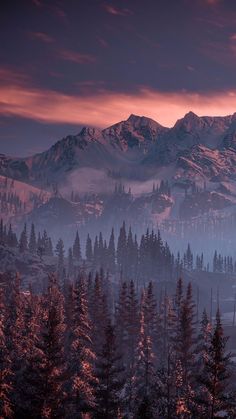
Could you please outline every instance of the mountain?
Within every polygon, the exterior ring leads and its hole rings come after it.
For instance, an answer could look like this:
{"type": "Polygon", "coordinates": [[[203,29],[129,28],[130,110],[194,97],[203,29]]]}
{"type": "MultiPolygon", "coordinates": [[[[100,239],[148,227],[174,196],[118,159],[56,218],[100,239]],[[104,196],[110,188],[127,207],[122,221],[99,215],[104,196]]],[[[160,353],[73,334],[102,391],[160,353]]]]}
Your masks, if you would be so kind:
{"type": "Polygon", "coordinates": [[[114,146],[118,146],[121,150],[125,152],[130,151],[130,149],[139,148],[143,153],[147,152],[151,145],[159,140],[158,139],[169,129],[162,126],[155,121],[149,118],[143,116],[141,117],[131,114],[129,118],[125,121],[120,122],[106,129],[102,132],[107,142],[114,146]]]}
{"type": "MultiPolygon", "coordinates": [[[[215,209],[219,202],[219,208],[235,204],[234,198],[228,198],[228,189],[235,191],[236,171],[236,114],[222,117],[197,116],[194,112],[190,112],[177,121],[173,127],[169,128],[164,127],[157,122],[144,116],[129,115],[129,118],[103,130],[86,126],[76,135],[69,135],[56,143],[46,151],[24,158],[14,158],[0,154],[0,174],[8,178],[17,180],[28,186],[50,193],[42,203],[44,210],[38,205],[34,205],[32,219],[50,214],[53,223],[54,217],[60,221],[61,214],[68,212],[72,221],[86,218],[87,209],[82,205],[72,205],[64,202],[72,191],[94,194],[103,193],[110,193],[114,187],[114,183],[121,180],[127,187],[131,186],[139,196],[149,192],[153,182],[160,183],[161,179],[168,180],[172,190],[172,197],[173,201],[169,207],[168,216],[178,216],[180,204],[184,200],[183,191],[196,183],[199,188],[205,188],[210,192],[215,191],[216,195],[209,195],[209,201],[208,210],[215,209]],[[62,201],[53,201],[47,202],[52,196],[52,192],[57,197],[61,195],[62,201]],[[227,190],[223,187],[223,183],[229,185],[227,190]],[[219,193],[224,195],[224,199],[219,193]]],[[[189,198],[184,204],[184,214],[192,214],[191,205],[199,206],[202,196],[194,196],[193,202],[189,198]]],[[[96,217],[100,216],[95,209],[96,205],[101,205],[94,202],[90,207],[89,211],[96,217]]],[[[30,211],[28,205],[26,213],[30,211]]],[[[27,201],[31,200],[28,195],[27,201]]],[[[37,195],[35,191],[30,192],[37,195]]]]}
{"type": "Polygon", "coordinates": [[[180,167],[184,167],[184,174],[189,178],[187,170],[193,171],[204,178],[221,173],[222,160],[224,165],[223,170],[223,175],[230,175],[231,158],[234,163],[235,158],[234,154],[236,147],[236,114],[224,117],[199,117],[190,111],[171,128],[166,128],[149,118],[131,115],[128,119],[103,130],[85,127],[76,136],[70,135],[59,141],[46,151],[27,158],[15,159],[0,154],[0,173],[16,179],[23,180],[27,182],[46,185],[47,181],[59,183],[75,170],[86,167],[111,172],[124,171],[124,177],[132,177],[132,170],[139,165],[143,172],[143,177],[157,174],[159,168],[175,163],[177,172],[180,167]]]}

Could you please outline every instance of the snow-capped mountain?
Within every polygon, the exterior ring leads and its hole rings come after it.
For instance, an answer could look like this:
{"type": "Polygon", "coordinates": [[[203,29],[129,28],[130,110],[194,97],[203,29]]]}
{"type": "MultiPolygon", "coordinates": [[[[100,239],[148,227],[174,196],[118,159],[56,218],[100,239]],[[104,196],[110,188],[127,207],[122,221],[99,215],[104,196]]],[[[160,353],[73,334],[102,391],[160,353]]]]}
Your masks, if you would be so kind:
{"type": "MultiPolygon", "coordinates": [[[[0,155],[0,174],[52,192],[52,185],[55,190],[70,192],[74,190],[97,193],[102,192],[108,180],[115,182],[119,178],[125,183],[143,191],[145,187],[138,188],[136,183],[145,185],[153,181],[168,180],[171,186],[185,188],[194,183],[201,186],[205,185],[208,190],[222,193],[222,184],[228,184],[230,190],[235,190],[236,170],[236,114],[223,117],[200,117],[190,111],[171,128],[164,127],[152,119],[142,116],[130,115],[129,118],[103,130],[89,127],[85,127],[76,135],[69,135],[56,143],[46,151],[29,157],[19,159],[0,155]]],[[[227,197],[227,206],[233,200],[227,197]]],[[[224,189],[223,194],[229,195],[228,190],[224,189]]],[[[174,203],[179,202],[179,198],[174,197],[174,203]]],[[[176,214],[175,203],[172,212],[176,214]]]]}
{"type": "MultiPolygon", "coordinates": [[[[70,135],[54,144],[49,150],[24,159],[18,159],[0,155],[0,173],[16,179],[40,183],[47,178],[60,183],[69,173],[78,168],[87,167],[111,171],[126,170],[131,163],[141,165],[145,177],[145,167],[148,175],[158,174],[160,167],[167,166],[174,163],[179,178],[179,168],[183,169],[182,176],[189,178],[194,174],[204,177],[211,178],[217,176],[229,176],[234,175],[236,138],[236,114],[224,117],[199,117],[190,111],[171,128],[166,128],[149,118],[131,115],[128,119],[103,130],[85,127],[76,135],[70,135]]],[[[133,176],[129,169],[129,176],[133,176]]]]}

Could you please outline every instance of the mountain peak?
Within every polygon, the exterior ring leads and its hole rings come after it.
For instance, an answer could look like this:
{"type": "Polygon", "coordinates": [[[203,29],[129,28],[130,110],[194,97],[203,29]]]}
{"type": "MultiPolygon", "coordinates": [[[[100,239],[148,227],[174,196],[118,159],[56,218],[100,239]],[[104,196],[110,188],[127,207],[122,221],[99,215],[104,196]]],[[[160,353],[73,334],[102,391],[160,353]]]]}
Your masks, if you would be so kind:
{"type": "Polygon", "coordinates": [[[186,113],[183,119],[186,120],[194,120],[199,119],[199,116],[193,112],[192,111],[188,111],[190,112],[186,113]]]}
{"type": "Polygon", "coordinates": [[[141,125],[145,126],[144,125],[148,126],[147,125],[155,127],[162,127],[160,124],[151,118],[145,116],[141,116],[133,114],[132,113],[129,117],[124,123],[131,123],[129,124],[136,126],[141,125]]]}

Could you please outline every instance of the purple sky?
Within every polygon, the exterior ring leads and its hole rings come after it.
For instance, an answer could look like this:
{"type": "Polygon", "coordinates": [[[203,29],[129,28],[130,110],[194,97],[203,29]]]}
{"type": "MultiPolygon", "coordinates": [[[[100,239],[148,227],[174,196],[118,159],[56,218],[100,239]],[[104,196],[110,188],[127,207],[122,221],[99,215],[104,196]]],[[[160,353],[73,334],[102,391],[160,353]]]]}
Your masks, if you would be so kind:
{"type": "Polygon", "coordinates": [[[1,45],[0,50],[0,152],[15,155],[28,155],[46,148],[65,135],[78,132],[83,125],[106,126],[128,117],[130,113],[149,116],[169,126],[190,109],[199,114],[226,114],[236,112],[236,0],[121,0],[117,1],[83,0],[50,1],[46,0],[1,1],[0,10],[1,45]]]}

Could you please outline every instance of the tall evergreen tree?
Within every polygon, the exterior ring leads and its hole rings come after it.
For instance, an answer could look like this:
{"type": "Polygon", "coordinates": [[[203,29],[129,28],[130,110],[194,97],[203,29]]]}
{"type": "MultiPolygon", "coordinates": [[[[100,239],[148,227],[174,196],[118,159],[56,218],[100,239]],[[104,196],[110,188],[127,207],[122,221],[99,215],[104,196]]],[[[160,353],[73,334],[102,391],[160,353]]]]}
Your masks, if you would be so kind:
{"type": "Polygon", "coordinates": [[[70,351],[70,363],[69,368],[71,372],[71,388],[70,388],[72,403],[72,417],[81,417],[82,414],[91,410],[95,405],[94,389],[93,386],[96,381],[93,370],[93,366],[95,359],[95,355],[92,348],[92,331],[88,311],[88,306],[87,295],[85,287],[84,279],[80,278],[76,282],[73,288],[72,339],[70,351]]]}
{"type": "Polygon", "coordinates": [[[22,253],[26,252],[28,248],[28,244],[27,231],[27,227],[25,223],[24,228],[20,236],[19,245],[19,251],[22,253]]]}
{"type": "Polygon", "coordinates": [[[144,308],[142,303],[140,317],[140,324],[139,339],[137,348],[136,359],[136,371],[135,376],[136,396],[136,400],[138,407],[141,400],[152,412],[153,403],[150,401],[153,400],[153,391],[155,380],[155,372],[154,361],[153,344],[151,336],[148,333],[148,327],[146,327],[145,321],[144,308]]]}
{"type": "Polygon", "coordinates": [[[196,357],[195,315],[195,306],[193,302],[191,283],[189,283],[187,289],[185,298],[183,300],[180,308],[179,319],[177,318],[175,342],[176,366],[176,382],[180,381],[177,386],[178,398],[177,404],[181,405],[181,408],[186,409],[186,412],[190,412],[194,408],[193,403],[193,392],[194,384],[192,371],[195,369],[196,357]]]}
{"type": "Polygon", "coordinates": [[[11,360],[8,348],[7,348],[6,325],[5,323],[6,319],[6,309],[4,299],[4,294],[3,290],[0,285],[0,417],[5,419],[12,418],[13,414],[10,396],[12,388],[11,383],[13,373],[11,369],[11,360]]]}
{"type": "Polygon", "coordinates": [[[120,230],[120,233],[118,238],[117,249],[117,262],[120,272],[121,272],[125,273],[126,265],[127,259],[126,261],[127,239],[125,222],[123,222],[123,224],[120,230]]]}
{"type": "Polygon", "coordinates": [[[124,386],[123,375],[123,369],[121,365],[121,357],[118,352],[117,348],[114,327],[109,322],[105,330],[105,339],[101,353],[100,353],[96,362],[96,374],[98,382],[96,389],[96,401],[95,418],[100,419],[108,419],[117,417],[120,409],[122,411],[122,399],[121,392],[124,386]]]}
{"type": "Polygon", "coordinates": [[[96,274],[94,285],[91,297],[90,310],[90,314],[92,322],[92,330],[93,330],[92,334],[93,338],[94,350],[96,355],[101,352],[102,346],[104,342],[104,335],[108,319],[108,310],[106,298],[103,291],[102,287],[101,276],[96,274]]]}
{"type": "Polygon", "coordinates": [[[73,275],[74,271],[74,262],[72,250],[70,247],[68,251],[68,255],[67,272],[68,276],[71,277],[73,275]]]}
{"type": "Polygon", "coordinates": [[[49,279],[49,283],[47,293],[44,297],[43,302],[43,306],[42,323],[38,345],[43,354],[44,360],[40,371],[42,379],[43,385],[41,392],[43,402],[42,413],[41,412],[43,418],[65,418],[64,406],[65,394],[63,389],[65,378],[64,338],[65,325],[64,322],[64,304],[63,297],[61,293],[55,276],[51,275],[49,279]]]}
{"type": "Polygon", "coordinates": [[[108,248],[108,268],[111,273],[114,273],[115,271],[115,252],[116,254],[115,247],[115,243],[114,230],[112,227],[112,230],[109,241],[108,248]]]}
{"type": "Polygon", "coordinates": [[[35,231],[35,227],[33,223],[32,223],[31,227],[29,243],[29,251],[34,254],[35,252],[36,254],[37,248],[37,244],[35,231]]]}
{"type": "Polygon", "coordinates": [[[216,314],[216,321],[207,355],[204,359],[204,367],[200,376],[200,383],[202,384],[201,403],[203,406],[203,412],[202,417],[212,419],[219,417],[219,412],[225,411],[227,417],[227,411],[230,407],[227,396],[228,382],[230,375],[230,354],[226,354],[226,345],[227,339],[224,335],[220,315],[219,308],[216,314]]]}
{"type": "Polygon", "coordinates": [[[93,257],[92,242],[90,237],[88,234],[86,244],[86,259],[89,264],[91,264],[93,259],[93,257]]]}
{"type": "Polygon", "coordinates": [[[75,240],[73,246],[73,256],[76,261],[80,261],[82,257],[81,252],[80,240],[79,235],[77,230],[75,240]]]}
{"type": "Polygon", "coordinates": [[[59,239],[57,244],[56,247],[56,252],[58,259],[57,266],[57,270],[60,281],[61,280],[63,276],[65,266],[64,263],[64,255],[65,253],[63,240],[61,239],[59,239]]]}

